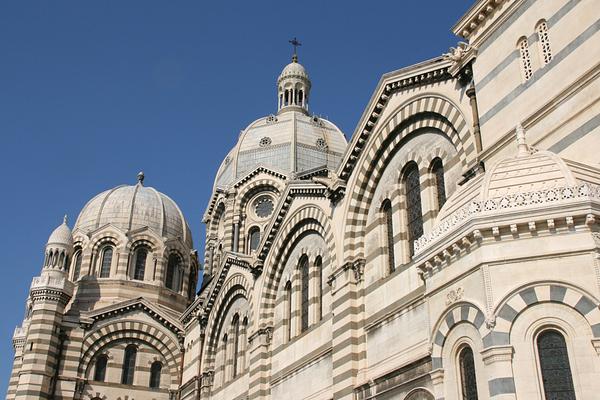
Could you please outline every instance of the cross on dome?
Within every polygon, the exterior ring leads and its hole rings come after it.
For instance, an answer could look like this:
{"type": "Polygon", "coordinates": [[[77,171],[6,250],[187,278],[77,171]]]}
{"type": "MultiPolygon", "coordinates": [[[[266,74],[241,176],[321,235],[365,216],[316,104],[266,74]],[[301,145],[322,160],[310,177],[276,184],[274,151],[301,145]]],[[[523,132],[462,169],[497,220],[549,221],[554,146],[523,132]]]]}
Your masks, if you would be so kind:
{"type": "Polygon", "coordinates": [[[292,38],[294,39],[289,40],[289,43],[293,46],[294,50],[294,52],[292,58],[292,62],[297,63],[298,61],[297,51],[297,47],[301,46],[302,44],[298,41],[296,37],[292,38]]]}

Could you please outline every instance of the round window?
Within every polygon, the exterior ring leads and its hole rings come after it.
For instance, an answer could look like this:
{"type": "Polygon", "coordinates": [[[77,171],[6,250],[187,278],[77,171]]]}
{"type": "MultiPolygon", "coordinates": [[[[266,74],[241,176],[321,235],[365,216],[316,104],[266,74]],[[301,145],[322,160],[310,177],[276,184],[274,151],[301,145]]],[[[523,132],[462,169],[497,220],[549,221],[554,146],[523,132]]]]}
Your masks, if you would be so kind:
{"type": "Polygon", "coordinates": [[[265,218],[269,217],[272,213],[274,209],[274,204],[272,198],[269,196],[264,195],[257,198],[254,203],[254,208],[256,215],[260,218],[265,218]]]}

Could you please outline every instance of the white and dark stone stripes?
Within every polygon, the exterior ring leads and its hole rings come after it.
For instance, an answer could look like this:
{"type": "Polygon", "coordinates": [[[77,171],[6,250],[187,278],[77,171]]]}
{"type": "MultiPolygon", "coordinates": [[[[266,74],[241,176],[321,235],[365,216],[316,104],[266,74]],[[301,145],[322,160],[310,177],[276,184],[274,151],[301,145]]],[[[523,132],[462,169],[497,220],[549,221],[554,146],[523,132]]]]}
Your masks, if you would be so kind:
{"type": "Polygon", "coordinates": [[[369,144],[363,151],[361,155],[360,167],[354,170],[355,178],[353,184],[357,189],[352,191],[346,221],[346,233],[344,243],[344,258],[364,257],[364,234],[363,229],[375,189],[384,170],[406,136],[424,128],[432,128],[446,135],[451,141],[455,147],[463,167],[467,166],[470,160],[474,159],[476,152],[472,137],[469,133],[469,127],[461,112],[451,103],[447,100],[439,97],[423,97],[405,105],[370,139],[369,144]]]}
{"type": "Polygon", "coordinates": [[[528,307],[539,303],[550,302],[563,304],[575,310],[583,316],[589,324],[594,337],[600,337],[600,312],[597,302],[588,296],[575,289],[559,283],[548,283],[534,286],[523,289],[512,295],[498,307],[496,314],[496,324],[493,332],[493,336],[488,338],[484,337],[484,347],[509,344],[510,339],[509,335],[511,327],[518,315],[528,307]]]}
{"type": "Polygon", "coordinates": [[[459,323],[465,322],[473,325],[479,331],[481,338],[487,334],[488,330],[485,323],[485,315],[478,307],[470,303],[464,303],[460,303],[445,313],[438,323],[436,328],[433,332],[431,340],[432,344],[432,370],[443,369],[442,352],[447,336],[452,328],[459,323]]]}
{"type": "Polygon", "coordinates": [[[323,238],[327,247],[328,254],[323,256],[323,260],[327,260],[332,267],[336,262],[335,243],[334,236],[328,218],[320,207],[310,205],[301,208],[288,218],[283,227],[278,234],[269,256],[265,263],[267,276],[265,280],[263,295],[260,300],[259,315],[258,317],[261,325],[272,325],[272,318],[274,314],[275,301],[283,267],[293,248],[289,244],[294,242],[298,237],[310,231],[316,232],[323,238]]]}
{"type": "Polygon", "coordinates": [[[143,342],[157,350],[164,358],[168,367],[172,385],[177,385],[179,382],[179,368],[182,355],[176,338],[156,327],[140,321],[125,320],[108,324],[96,330],[85,337],[83,341],[82,354],[78,370],[78,375],[83,376],[90,365],[91,361],[96,354],[109,343],[120,340],[127,340],[143,342]]]}

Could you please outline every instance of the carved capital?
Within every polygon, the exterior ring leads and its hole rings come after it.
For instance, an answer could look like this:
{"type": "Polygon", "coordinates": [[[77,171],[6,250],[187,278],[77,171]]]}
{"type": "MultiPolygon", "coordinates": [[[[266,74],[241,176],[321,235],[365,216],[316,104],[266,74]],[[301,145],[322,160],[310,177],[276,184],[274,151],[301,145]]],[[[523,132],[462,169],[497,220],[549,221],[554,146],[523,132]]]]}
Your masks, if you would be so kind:
{"type": "Polygon", "coordinates": [[[486,366],[497,362],[511,362],[513,357],[514,351],[513,347],[509,345],[510,346],[497,346],[485,349],[481,352],[483,360],[486,366]]]}

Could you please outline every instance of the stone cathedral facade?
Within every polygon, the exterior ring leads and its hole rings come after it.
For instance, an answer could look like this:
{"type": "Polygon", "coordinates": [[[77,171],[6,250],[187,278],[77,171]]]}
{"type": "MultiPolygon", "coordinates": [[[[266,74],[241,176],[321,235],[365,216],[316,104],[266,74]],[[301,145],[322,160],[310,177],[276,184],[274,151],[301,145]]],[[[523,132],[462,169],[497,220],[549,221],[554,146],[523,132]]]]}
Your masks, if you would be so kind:
{"type": "Polygon", "coordinates": [[[173,200],[145,184],[143,174],[136,183],[101,192],[86,204],[71,230],[64,222],[50,235],[40,276],[33,279],[26,305],[26,317],[14,333],[15,358],[7,398],[111,400],[366,399],[431,400],[597,399],[600,387],[600,9],[595,1],[557,0],[477,0],[452,30],[465,40],[440,57],[382,75],[349,142],[335,124],[311,112],[311,80],[296,55],[277,80],[277,110],[249,124],[220,166],[203,219],[206,224],[205,252],[197,254],[186,220],[173,200]],[[202,263],[204,274],[201,287],[195,287],[202,263]]]}

